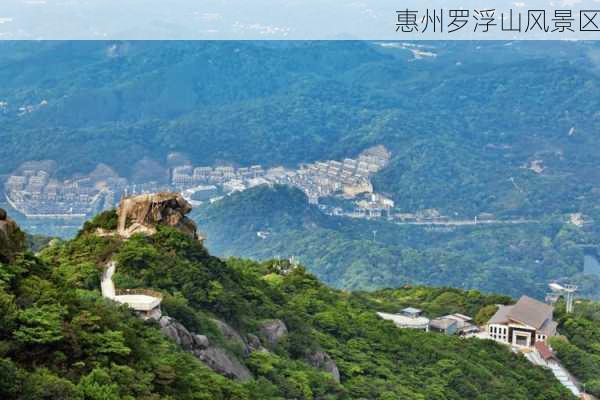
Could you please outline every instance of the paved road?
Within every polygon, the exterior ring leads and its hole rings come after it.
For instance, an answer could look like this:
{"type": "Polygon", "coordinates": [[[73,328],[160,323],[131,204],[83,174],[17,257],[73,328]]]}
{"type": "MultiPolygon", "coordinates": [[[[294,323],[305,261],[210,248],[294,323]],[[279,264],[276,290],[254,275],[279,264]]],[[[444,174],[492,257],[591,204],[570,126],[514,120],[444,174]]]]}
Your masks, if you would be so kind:
{"type": "Polygon", "coordinates": [[[539,223],[535,220],[483,220],[479,221],[471,220],[451,220],[449,221],[419,221],[397,222],[393,222],[394,224],[401,225],[409,225],[432,226],[464,226],[487,225],[513,225],[526,224],[539,223]]]}

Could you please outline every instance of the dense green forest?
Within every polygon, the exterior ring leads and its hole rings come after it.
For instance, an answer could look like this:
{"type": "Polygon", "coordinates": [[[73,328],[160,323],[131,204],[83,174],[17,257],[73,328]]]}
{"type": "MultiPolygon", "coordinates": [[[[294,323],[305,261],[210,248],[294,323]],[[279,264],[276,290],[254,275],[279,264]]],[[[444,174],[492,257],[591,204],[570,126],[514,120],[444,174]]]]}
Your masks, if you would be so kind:
{"type": "Polygon", "coordinates": [[[328,288],[301,267],[275,261],[261,262],[240,259],[221,260],[210,255],[200,243],[169,227],[160,227],[152,237],[136,235],[125,241],[115,236],[97,236],[94,229],[114,227],[115,217],[109,212],[88,223],[74,240],[50,243],[37,257],[27,252],[12,255],[8,263],[0,264],[0,397],[12,399],[339,399],[513,399],[560,400],[572,398],[547,370],[531,366],[525,358],[494,342],[397,329],[390,323],[376,318],[375,311],[393,311],[408,304],[422,307],[433,316],[452,311],[478,315],[485,306],[511,301],[508,297],[486,295],[472,290],[414,287],[371,293],[351,293],[328,288]],[[150,288],[163,292],[163,313],[177,319],[191,331],[202,334],[240,362],[251,374],[249,379],[234,381],[217,374],[162,335],[156,322],[139,319],[128,309],[101,297],[98,281],[108,260],[118,261],[117,285],[150,288]],[[266,321],[282,320],[288,331],[276,341],[268,341],[258,328],[266,321]],[[327,354],[339,367],[339,383],[332,374],[308,362],[314,354],[327,354]],[[215,325],[227,323],[238,334],[227,336],[215,325]],[[252,334],[261,344],[258,349],[244,347],[252,334]]]}
{"type": "Polygon", "coordinates": [[[600,277],[583,274],[584,245],[597,244],[598,236],[587,230],[579,228],[558,217],[549,218],[538,223],[503,226],[468,226],[451,229],[430,229],[418,226],[400,226],[392,223],[350,219],[325,215],[317,207],[309,205],[303,193],[294,189],[277,186],[273,188],[261,187],[237,194],[197,210],[196,219],[208,236],[207,245],[216,255],[237,255],[259,259],[295,256],[324,282],[335,287],[350,289],[374,289],[413,284],[474,288],[488,292],[503,293],[517,297],[525,293],[542,298],[547,291],[547,284],[552,280],[568,277],[571,282],[580,283],[580,294],[594,297],[599,296],[598,287],[600,277]],[[256,235],[259,231],[268,233],[265,239],[256,235]]]}
{"type": "Polygon", "coordinates": [[[560,323],[559,330],[569,339],[555,338],[550,342],[564,366],[580,380],[585,386],[586,391],[600,397],[600,306],[599,302],[583,301],[578,301],[575,305],[574,314],[565,314],[564,305],[557,310],[560,323]]]}

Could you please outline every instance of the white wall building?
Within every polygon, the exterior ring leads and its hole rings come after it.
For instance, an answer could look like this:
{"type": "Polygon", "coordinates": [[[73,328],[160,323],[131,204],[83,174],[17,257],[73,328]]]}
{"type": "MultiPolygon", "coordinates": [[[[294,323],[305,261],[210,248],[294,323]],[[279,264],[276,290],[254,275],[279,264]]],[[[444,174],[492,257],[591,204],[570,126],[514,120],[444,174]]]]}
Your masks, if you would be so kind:
{"type": "Polygon", "coordinates": [[[486,327],[486,331],[489,337],[496,341],[518,347],[533,347],[537,341],[546,341],[548,337],[556,335],[556,330],[557,324],[553,319],[553,307],[544,303],[523,295],[515,305],[505,306],[501,305],[495,315],[491,318],[486,327]]]}

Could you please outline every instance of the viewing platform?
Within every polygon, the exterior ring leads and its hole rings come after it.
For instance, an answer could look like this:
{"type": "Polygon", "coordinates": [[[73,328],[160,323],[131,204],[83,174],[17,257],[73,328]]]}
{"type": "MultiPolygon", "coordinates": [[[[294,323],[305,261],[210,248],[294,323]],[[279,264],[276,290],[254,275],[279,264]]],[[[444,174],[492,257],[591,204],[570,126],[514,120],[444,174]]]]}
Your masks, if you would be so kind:
{"type": "Polygon", "coordinates": [[[158,292],[147,289],[117,289],[114,300],[122,304],[126,304],[135,311],[148,312],[160,306],[162,299],[162,295],[158,292]]]}
{"type": "Polygon", "coordinates": [[[422,316],[422,311],[414,308],[409,307],[402,310],[397,314],[393,314],[381,312],[377,312],[377,314],[381,319],[392,321],[398,328],[413,329],[428,332],[430,320],[427,318],[422,316]]]}
{"type": "Polygon", "coordinates": [[[103,297],[113,300],[121,304],[125,304],[146,319],[152,317],[161,315],[160,307],[163,297],[161,293],[148,289],[116,289],[112,279],[117,265],[114,261],[109,263],[102,276],[101,287],[103,297]]]}

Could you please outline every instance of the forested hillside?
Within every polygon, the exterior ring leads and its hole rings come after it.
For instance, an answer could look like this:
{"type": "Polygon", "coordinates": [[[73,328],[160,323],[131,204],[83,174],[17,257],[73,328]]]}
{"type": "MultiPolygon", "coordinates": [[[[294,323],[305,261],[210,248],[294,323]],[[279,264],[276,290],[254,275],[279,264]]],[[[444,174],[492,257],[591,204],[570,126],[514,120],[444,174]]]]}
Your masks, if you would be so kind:
{"type": "Polygon", "coordinates": [[[586,391],[600,397],[600,306],[599,302],[578,301],[575,305],[574,314],[565,314],[564,307],[560,307],[557,314],[560,318],[560,330],[569,339],[557,338],[553,339],[551,343],[564,365],[585,385],[586,391]]]}
{"type": "Polygon", "coordinates": [[[597,298],[600,278],[592,275],[583,275],[584,245],[598,245],[598,236],[592,232],[573,225],[562,218],[550,218],[523,225],[495,225],[466,226],[449,229],[430,229],[420,226],[401,226],[390,223],[327,216],[314,206],[310,206],[302,192],[284,187],[269,188],[265,186],[235,194],[198,210],[195,216],[200,226],[208,235],[207,246],[218,255],[237,255],[259,259],[296,256],[312,272],[329,285],[350,289],[372,289],[394,287],[406,284],[421,284],[479,289],[484,291],[508,294],[517,297],[524,293],[543,298],[550,280],[566,278],[580,284],[580,294],[597,298]]]}
{"type": "Polygon", "coordinates": [[[432,316],[449,311],[477,314],[484,306],[510,300],[505,297],[483,295],[479,292],[448,289],[409,288],[377,293],[350,293],[328,288],[302,268],[283,263],[231,259],[226,262],[212,256],[196,241],[172,228],[162,227],[152,236],[133,235],[128,241],[113,235],[97,236],[97,227],[109,233],[115,226],[115,212],[109,212],[88,223],[75,240],[51,244],[37,257],[29,253],[17,253],[0,266],[0,397],[14,399],[329,399],[509,399],[564,400],[572,397],[548,371],[530,365],[524,358],[493,342],[399,329],[375,316],[375,310],[391,311],[408,303],[425,308],[432,316]],[[142,321],[126,308],[101,297],[98,281],[108,260],[119,263],[116,281],[121,287],[157,289],[164,295],[162,311],[205,339],[250,371],[248,379],[233,381],[218,374],[164,336],[155,321],[142,321]],[[273,320],[285,325],[287,331],[273,339],[258,328],[273,320]],[[318,360],[335,362],[340,377],[323,369],[318,360]]]}
{"type": "Polygon", "coordinates": [[[599,101],[597,43],[457,42],[433,42],[420,45],[436,57],[416,58],[406,45],[359,42],[4,42],[0,44],[0,121],[4,128],[0,134],[0,174],[8,173],[23,161],[47,159],[59,160],[59,174],[88,173],[100,162],[109,163],[125,176],[132,176],[137,161],[146,158],[162,163],[171,151],[185,152],[194,164],[233,163],[295,166],[299,162],[354,156],[369,146],[383,144],[392,151],[392,164],[375,179],[376,191],[389,193],[403,212],[435,207],[444,214],[471,217],[485,211],[504,216],[536,217],[580,211],[598,216],[594,199],[598,194],[599,101]]]}

